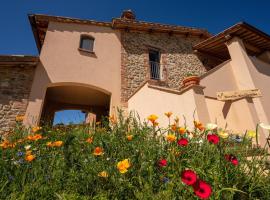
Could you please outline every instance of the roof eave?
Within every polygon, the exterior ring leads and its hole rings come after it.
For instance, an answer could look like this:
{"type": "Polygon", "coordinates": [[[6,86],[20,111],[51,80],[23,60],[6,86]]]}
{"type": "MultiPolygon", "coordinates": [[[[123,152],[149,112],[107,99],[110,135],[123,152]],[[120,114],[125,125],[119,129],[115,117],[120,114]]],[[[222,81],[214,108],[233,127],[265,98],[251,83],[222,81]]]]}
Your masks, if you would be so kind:
{"type": "Polygon", "coordinates": [[[257,34],[269,40],[270,40],[270,36],[262,31],[251,25],[247,23],[242,21],[232,26],[217,34],[199,43],[194,46],[193,47],[194,50],[198,50],[208,45],[213,42],[217,41],[218,40],[226,40],[225,37],[227,35],[232,35],[233,37],[233,33],[234,33],[239,30],[239,29],[244,28],[256,33],[257,34]]]}
{"type": "Polygon", "coordinates": [[[35,19],[35,15],[31,14],[28,14],[28,17],[31,27],[34,37],[39,54],[41,50],[41,44],[39,36],[37,31],[37,27],[35,19]]]}
{"type": "Polygon", "coordinates": [[[161,32],[166,32],[172,34],[177,34],[190,35],[208,38],[212,36],[207,30],[194,28],[185,27],[169,25],[156,23],[145,22],[141,21],[127,20],[123,20],[119,18],[114,18],[112,21],[112,28],[119,29],[126,29],[142,31],[161,32]]]}

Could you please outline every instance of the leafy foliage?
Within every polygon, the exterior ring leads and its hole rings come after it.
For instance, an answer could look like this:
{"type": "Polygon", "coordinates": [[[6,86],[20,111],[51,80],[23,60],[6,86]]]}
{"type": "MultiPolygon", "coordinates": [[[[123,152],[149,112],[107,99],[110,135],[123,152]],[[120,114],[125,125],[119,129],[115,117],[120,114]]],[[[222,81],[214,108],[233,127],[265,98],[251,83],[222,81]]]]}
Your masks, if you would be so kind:
{"type": "Polygon", "coordinates": [[[181,180],[181,173],[188,168],[195,171],[198,176],[212,187],[212,193],[209,199],[270,199],[270,181],[269,170],[264,166],[268,154],[262,149],[256,149],[256,155],[251,147],[251,139],[244,136],[240,142],[232,136],[220,137],[218,143],[208,142],[207,135],[214,134],[218,135],[219,129],[209,130],[196,121],[194,130],[190,131],[185,127],[181,127],[176,123],[165,129],[158,128],[155,117],[151,123],[141,123],[135,116],[130,116],[125,119],[121,114],[110,123],[105,121],[94,127],[84,126],[62,127],[36,129],[29,139],[29,130],[24,128],[19,124],[12,135],[2,143],[0,151],[0,199],[129,199],[200,199],[194,193],[193,188],[184,184],[181,180]],[[128,159],[126,170],[120,171],[117,163],[128,159]],[[227,159],[225,155],[234,155],[238,162],[234,164],[227,159]],[[28,153],[36,157],[29,162],[25,158],[28,153]],[[188,140],[188,144],[182,145],[177,141],[184,138],[188,140]],[[96,147],[100,147],[103,151],[96,155],[94,153],[96,147]],[[42,134],[41,138],[35,135],[42,134]],[[162,165],[158,162],[163,159],[162,165]],[[57,145],[51,145],[58,141],[57,145]]]}

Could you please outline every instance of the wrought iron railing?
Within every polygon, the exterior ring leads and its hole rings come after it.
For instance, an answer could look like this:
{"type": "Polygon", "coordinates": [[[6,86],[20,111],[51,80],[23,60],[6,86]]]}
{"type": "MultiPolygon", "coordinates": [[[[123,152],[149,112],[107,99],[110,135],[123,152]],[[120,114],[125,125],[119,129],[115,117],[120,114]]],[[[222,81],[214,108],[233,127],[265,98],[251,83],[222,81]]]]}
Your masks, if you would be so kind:
{"type": "Polygon", "coordinates": [[[162,77],[161,71],[162,73],[162,71],[160,63],[151,61],[149,62],[150,66],[150,77],[151,79],[160,80],[162,77]]]}

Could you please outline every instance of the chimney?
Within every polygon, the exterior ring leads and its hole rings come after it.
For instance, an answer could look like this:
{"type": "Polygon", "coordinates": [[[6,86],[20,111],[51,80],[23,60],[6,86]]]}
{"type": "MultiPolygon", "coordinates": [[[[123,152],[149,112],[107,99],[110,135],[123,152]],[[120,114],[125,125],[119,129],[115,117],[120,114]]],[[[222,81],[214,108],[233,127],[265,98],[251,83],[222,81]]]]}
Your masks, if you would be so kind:
{"type": "Polygon", "coordinates": [[[129,10],[125,10],[122,12],[121,19],[131,20],[135,20],[136,18],[136,17],[132,10],[130,8],[129,10]]]}

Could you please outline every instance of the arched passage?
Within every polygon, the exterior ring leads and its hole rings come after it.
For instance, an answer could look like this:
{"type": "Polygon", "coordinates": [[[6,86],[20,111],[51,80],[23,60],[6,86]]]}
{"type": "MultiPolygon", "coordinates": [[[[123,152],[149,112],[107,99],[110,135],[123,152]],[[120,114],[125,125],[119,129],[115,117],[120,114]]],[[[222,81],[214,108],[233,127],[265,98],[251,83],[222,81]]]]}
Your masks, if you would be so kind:
{"type": "Polygon", "coordinates": [[[97,121],[101,119],[102,116],[106,116],[109,114],[110,102],[110,94],[95,88],[89,86],[83,85],[64,84],[62,85],[54,85],[47,88],[45,99],[43,106],[42,113],[40,121],[40,124],[52,124],[54,118],[55,112],[63,110],[80,110],[86,113],[90,113],[94,114],[97,121]]]}

